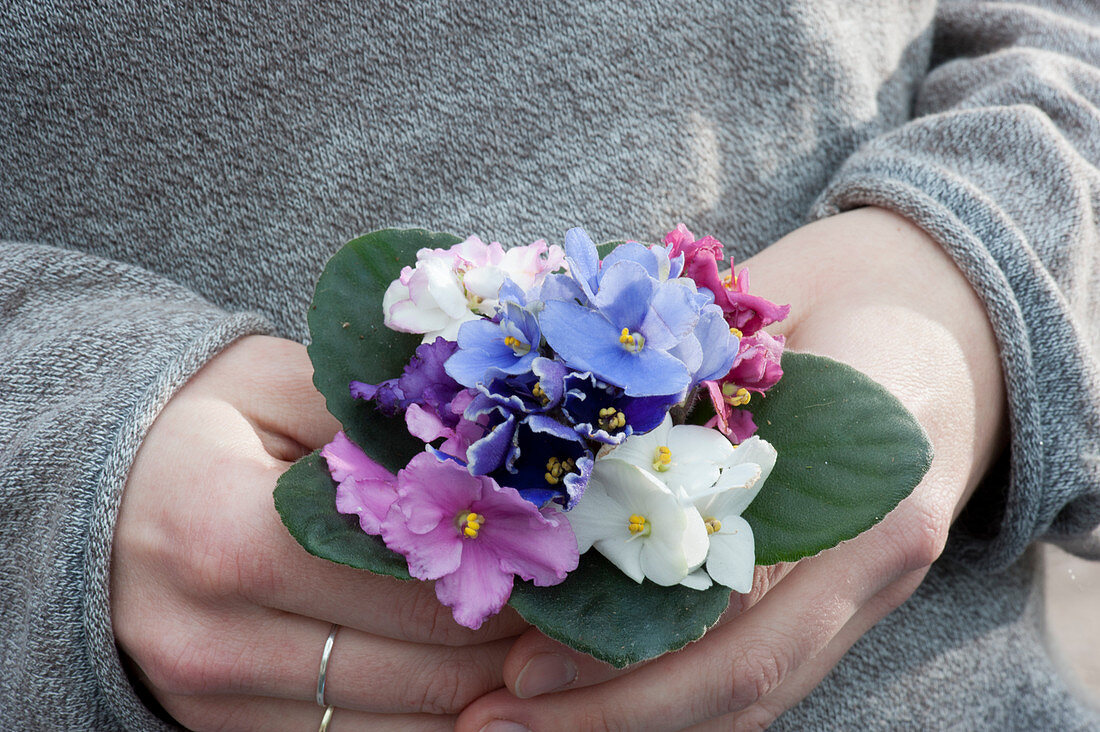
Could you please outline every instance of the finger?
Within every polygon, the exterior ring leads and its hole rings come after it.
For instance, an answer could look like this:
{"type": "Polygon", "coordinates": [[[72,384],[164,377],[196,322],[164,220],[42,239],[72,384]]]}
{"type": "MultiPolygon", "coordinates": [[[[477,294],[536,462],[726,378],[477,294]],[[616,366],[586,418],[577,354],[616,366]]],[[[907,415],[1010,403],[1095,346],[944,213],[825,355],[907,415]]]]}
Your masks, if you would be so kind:
{"type": "MultiPolygon", "coordinates": [[[[152,657],[164,660],[142,669],[153,687],[165,693],[189,696],[220,695],[257,696],[315,702],[321,655],[331,626],[319,621],[268,611],[254,611],[208,615],[203,622],[187,622],[190,612],[178,618],[179,629],[161,639],[151,639],[152,657]]],[[[338,632],[327,661],[324,700],[342,708],[381,713],[453,714],[478,697],[502,686],[501,667],[510,644],[508,640],[458,648],[410,643],[370,635],[345,627],[338,632]]]]}
{"type": "Polygon", "coordinates": [[[856,641],[909,597],[923,579],[926,572],[922,570],[904,575],[868,601],[829,642],[822,652],[804,663],[773,691],[745,709],[691,727],[689,732],[728,732],[732,730],[763,730],[773,723],[780,715],[800,702],[826,677],[856,641]]]}
{"type": "MultiPolygon", "coordinates": [[[[326,710],[312,703],[257,697],[227,696],[187,696],[167,695],[160,701],[167,712],[183,726],[197,732],[216,730],[220,732],[310,732],[318,728],[326,710]]],[[[453,728],[454,716],[419,714],[386,715],[336,708],[331,715],[327,732],[444,732],[453,728]]]]}
{"type": "MultiPolygon", "coordinates": [[[[549,638],[533,628],[519,638],[506,659],[504,669],[505,683],[515,696],[522,699],[531,698],[542,694],[594,685],[639,669],[639,665],[619,669],[549,638]]],[[[724,625],[753,606],[794,567],[795,563],[780,563],[775,565],[755,567],[752,590],[746,594],[732,593],[729,607],[718,621],[718,625],[724,625]]]]}
{"type": "Polygon", "coordinates": [[[596,729],[609,726],[631,729],[660,729],[670,724],[683,727],[748,707],[779,686],[794,670],[819,653],[860,607],[896,576],[895,563],[883,560],[872,531],[836,550],[805,560],[753,607],[723,626],[714,629],[701,641],[623,676],[596,686],[575,689],[521,701],[506,691],[496,692],[476,702],[459,717],[459,729],[479,730],[491,720],[509,720],[537,729],[549,720],[567,729],[596,729]]]}
{"type": "Polygon", "coordinates": [[[256,489],[256,498],[234,524],[235,531],[226,550],[234,555],[234,576],[228,579],[238,583],[240,593],[256,604],[353,628],[394,639],[450,645],[466,645],[513,637],[530,627],[510,607],[490,618],[476,631],[455,623],[451,609],[440,604],[435,595],[433,583],[398,580],[338,564],[311,555],[287,532],[273,506],[270,498],[280,471],[276,468],[262,472],[258,480],[265,485],[256,489]],[[245,551],[239,544],[241,535],[257,537],[245,551]]]}
{"type": "Polygon", "coordinates": [[[214,359],[198,376],[213,387],[218,395],[239,408],[262,432],[289,437],[309,451],[319,448],[328,443],[340,428],[339,422],[327,411],[324,397],[318,392],[313,382],[313,368],[305,347],[294,341],[263,336],[251,336],[237,342],[224,355],[229,357],[214,359]]]}

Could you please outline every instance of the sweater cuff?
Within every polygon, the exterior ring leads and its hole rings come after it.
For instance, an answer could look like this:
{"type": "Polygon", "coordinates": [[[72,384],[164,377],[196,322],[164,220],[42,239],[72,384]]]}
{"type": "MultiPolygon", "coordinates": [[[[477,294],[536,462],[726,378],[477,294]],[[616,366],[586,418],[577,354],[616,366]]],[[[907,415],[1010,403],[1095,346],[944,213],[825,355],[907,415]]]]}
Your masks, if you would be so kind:
{"type": "Polygon", "coordinates": [[[162,409],[181,387],[205,364],[237,339],[247,335],[270,333],[267,322],[253,314],[243,313],[225,317],[198,334],[167,360],[126,416],[97,477],[84,561],[86,593],[83,618],[90,660],[110,711],[122,729],[165,730],[174,729],[152,713],[139,697],[122,666],[112,627],[109,589],[112,540],[122,494],[132,464],[145,436],[162,409]]]}
{"type": "Polygon", "coordinates": [[[1006,477],[994,470],[977,490],[950,534],[947,550],[955,559],[979,570],[997,571],[1011,564],[1035,538],[1046,538],[1087,553],[1100,548],[1093,533],[1100,520],[1100,498],[1097,479],[1100,438],[1097,434],[1096,379],[1087,348],[1067,304],[1019,228],[981,190],[942,167],[887,154],[864,155],[846,165],[815,203],[810,216],[816,219],[863,206],[883,207],[904,216],[939,242],[961,270],[985,305],[999,345],[1007,394],[1011,438],[1006,477]]]}

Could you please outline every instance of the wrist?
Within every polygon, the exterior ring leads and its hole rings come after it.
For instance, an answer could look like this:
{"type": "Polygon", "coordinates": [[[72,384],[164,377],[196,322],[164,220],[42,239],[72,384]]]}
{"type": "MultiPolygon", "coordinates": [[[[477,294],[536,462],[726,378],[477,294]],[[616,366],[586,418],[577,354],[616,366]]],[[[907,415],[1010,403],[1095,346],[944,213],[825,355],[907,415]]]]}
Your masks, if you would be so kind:
{"type": "Polygon", "coordinates": [[[866,207],[821,220],[795,230],[747,262],[755,292],[792,305],[792,317],[776,328],[787,335],[790,349],[816,352],[849,363],[887,386],[916,415],[932,439],[937,455],[930,479],[938,473],[951,482],[950,491],[958,496],[951,514],[955,515],[1005,445],[1005,395],[998,346],[984,306],[962,273],[936,240],[906,219],[884,209],[866,207]]]}

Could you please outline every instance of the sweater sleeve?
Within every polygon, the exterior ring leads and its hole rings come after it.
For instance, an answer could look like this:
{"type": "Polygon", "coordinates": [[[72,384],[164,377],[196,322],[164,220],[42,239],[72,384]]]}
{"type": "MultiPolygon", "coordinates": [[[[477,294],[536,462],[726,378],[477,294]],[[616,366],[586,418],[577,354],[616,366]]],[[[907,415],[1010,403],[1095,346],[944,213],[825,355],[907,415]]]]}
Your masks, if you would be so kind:
{"type": "Polygon", "coordinates": [[[815,218],[870,204],[895,210],[923,228],[944,246],[984,301],[998,339],[1007,389],[1011,437],[1006,469],[980,487],[952,532],[948,547],[954,557],[976,568],[995,570],[1010,564],[1036,538],[1057,542],[1084,556],[1100,557],[1100,368],[1100,23],[1100,9],[1093,2],[944,2],[936,14],[931,69],[918,90],[912,121],[866,144],[845,162],[813,208],[815,218]]]}
{"type": "Polygon", "coordinates": [[[0,727],[6,729],[158,729],[166,727],[139,701],[120,664],[111,625],[108,590],[111,541],[120,496],[133,458],[151,422],[179,387],[210,358],[241,335],[268,331],[266,322],[249,314],[227,314],[178,285],[134,267],[52,247],[0,242],[0,585],[3,589],[0,615],[0,727]]]}

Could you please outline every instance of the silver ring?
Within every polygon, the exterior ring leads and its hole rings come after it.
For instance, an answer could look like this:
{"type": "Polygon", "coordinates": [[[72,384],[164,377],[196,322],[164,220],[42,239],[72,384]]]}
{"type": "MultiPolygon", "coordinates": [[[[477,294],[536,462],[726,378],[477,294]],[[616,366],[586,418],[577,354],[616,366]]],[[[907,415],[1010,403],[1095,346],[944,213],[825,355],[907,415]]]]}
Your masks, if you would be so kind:
{"type": "MultiPolygon", "coordinates": [[[[326,640],[322,653],[318,675],[315,700],[318,706],[326,707],[325,696],[325,687],[327,671],[327,667],[334,643],[335,638],[340,626],[334,623],[326,640]]],[[[332,706],[326,710],[326,714],[322,722],[322,731],[326,728],[331,717],[332,706]]]]}
{"type": "Polygon", "coordinates": [[[328,705],[324,712],[318,732],[326,732],[334,712],[334,705],[328,705]]]}

